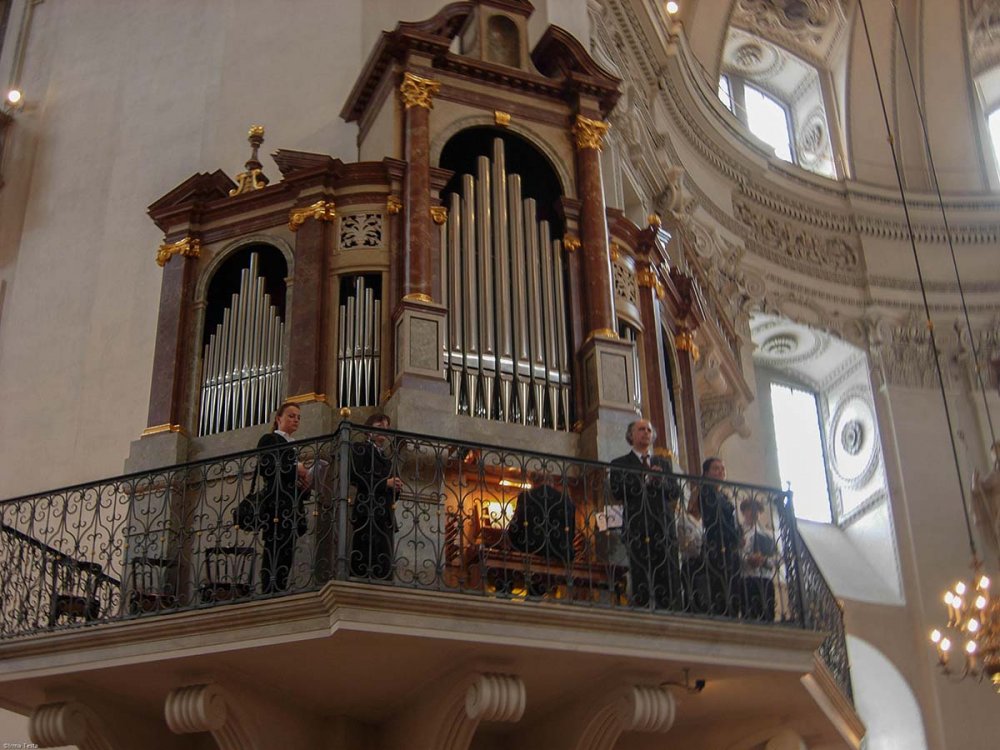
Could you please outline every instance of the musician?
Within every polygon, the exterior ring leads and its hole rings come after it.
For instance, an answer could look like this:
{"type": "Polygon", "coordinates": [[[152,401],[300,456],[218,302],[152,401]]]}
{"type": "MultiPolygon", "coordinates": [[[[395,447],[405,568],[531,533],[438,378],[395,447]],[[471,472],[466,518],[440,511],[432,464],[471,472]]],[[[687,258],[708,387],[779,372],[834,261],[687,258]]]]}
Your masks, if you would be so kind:
{"type": "Polygon", "coordinates": [[[668,459],[652,455],[652,445],[656,437],[656,430],[648,420],[641,419],[628,424],[625,438],[632,450],[611,462],[610,485],[611,493],[624,507],[623,538],[628,550],[633,605],[680,610],[683,605],[677,539],[674,518],[674,505],[680,496],[680,489],[668,459]]]}
{"type": "Polygon", "coordinates": [[[258,474],[264,485],[260,496],[270,518],[262,532],[264,546],[261,578],[264,593],[273,593],[287,589],[297,538],[305,533],[307,528],[304,503],[309,494],[310,476],[304,465],[298,461],[295,449],[289,445],[300,424],[301,415],[299,406],[285,401],[278,409],[271,431],[261,436],[256,447],[274,449],[260,453],[258,474]]]}
{"type": "MultiPolygon", "coordinates": [[[[395,521],[394,505],[396,496],[403,486],[403,480],[395,474],[392,457],[388,451],[389,436],[374,432],[368,434],[366,440],[352,445],[350,465],[350,477],[357,493],[349,515],[353,532],[350,560],[350,575],[366,579],[391,580],[393,568],[395,521]]],[[[389,416],[379,412],[368,417],[364,425],[387,430],[390,426],[389,416]]]]}

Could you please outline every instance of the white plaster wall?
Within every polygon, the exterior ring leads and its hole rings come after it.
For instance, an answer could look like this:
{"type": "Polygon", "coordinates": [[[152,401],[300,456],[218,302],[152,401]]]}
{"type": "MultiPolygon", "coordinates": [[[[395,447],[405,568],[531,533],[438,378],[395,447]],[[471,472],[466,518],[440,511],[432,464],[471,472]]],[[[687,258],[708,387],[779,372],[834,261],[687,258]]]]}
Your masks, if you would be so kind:
{"type": "MultiPolygon", "coordinates": [[[[47,1],[36,6],[26,53],[22,83],[28,103],[11,132],[11,165],[0,200],[2,278],[9,283],[0,322],[0,402],[5,404],[0,443],[0,498],[119,473],[130,443],[145,427],[161,271],[152,260],[162,235],[145,215],[145,206],[195,172],[221,169],[234,176],[249,155],[245,130],[255,122],[267,126],[265,154],[279,147],[327,153],[353,161],[355,130],[338,116],[368,49],[361,46],[361,1],[298,0],[294,3],[136,2],[121,0],[47,1]]],[[[277,167],[265,156],[265,173],[277,180],[277,167]]]]}

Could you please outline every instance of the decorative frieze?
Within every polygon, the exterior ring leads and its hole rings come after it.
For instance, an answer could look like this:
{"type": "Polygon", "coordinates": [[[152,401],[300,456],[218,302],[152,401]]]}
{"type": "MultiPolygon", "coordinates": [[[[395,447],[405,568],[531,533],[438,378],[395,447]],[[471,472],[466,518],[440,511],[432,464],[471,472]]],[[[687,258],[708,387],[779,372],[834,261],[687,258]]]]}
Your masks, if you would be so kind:
{"type": "Polygon", "coordinates": [[[809,271],[817,268],[837,273],[857,274],[861,269],[860,253],[857,248],[842,237],[822,237],[796,225],[772,216],[746,201],[738,198],[733,202],[737,218],[747,226],[756,251],[767,257],[777,256],[802,270],[809,271]]]}

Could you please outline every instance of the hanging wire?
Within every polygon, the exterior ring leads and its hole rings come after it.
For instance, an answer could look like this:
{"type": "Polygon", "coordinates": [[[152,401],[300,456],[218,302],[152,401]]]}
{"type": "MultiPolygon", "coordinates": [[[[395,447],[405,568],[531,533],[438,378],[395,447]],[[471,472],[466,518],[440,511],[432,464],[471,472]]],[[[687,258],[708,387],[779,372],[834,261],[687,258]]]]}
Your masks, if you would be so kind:
{"type": "Polygon", "coordinates": [[[974,560],[978,562],[978,557],[962,477],[962,472],[953,430],[951,412],[946,395],[933,322],[931,316],[919,255],[917,249],[900,167],[885,100],[881,79],[879,75],[863,0],[858,3],[884,120],[889,145],[895,171],[913,257],[916,268],[932,353],[941,393],[954,463],[958,480],[964,518],[971,552],[974,560]]]}
{"type": "Polygon", "coordinates": [[[980,390],[991,439],[991,445],[996,444],[997,440],[979,360],[976,344],[976,339],[972,328],[956,257],[954,245],[930,144],[925,114],[917,90],[913,71],[899,16],[898,3],[893,0],[892,5],[897,29],[922,130],[925,151],[928,161],[929,169],[942,217],[955,276],[957,283],[966,327],[972,348],[973,362],[980,390]]]}

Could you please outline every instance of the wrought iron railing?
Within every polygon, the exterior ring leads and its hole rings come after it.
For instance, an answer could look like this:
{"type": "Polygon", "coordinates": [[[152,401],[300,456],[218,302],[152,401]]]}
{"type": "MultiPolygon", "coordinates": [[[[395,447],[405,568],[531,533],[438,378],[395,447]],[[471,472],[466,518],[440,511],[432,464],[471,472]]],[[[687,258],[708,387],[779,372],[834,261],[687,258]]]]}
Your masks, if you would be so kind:
{"type": "Polygon", "coordinates": [[[724,619],[829,632],[820,653],[848,696],[850,688],[841,610],[797,533],[789,493],[762,487],[670,474],[638,462],[608,464],[345,424],[330,436],[184,464],[0,502],[0,639],[318,589],[333,578],[410,588],[554,602],[560,605],[724,619]]]}

